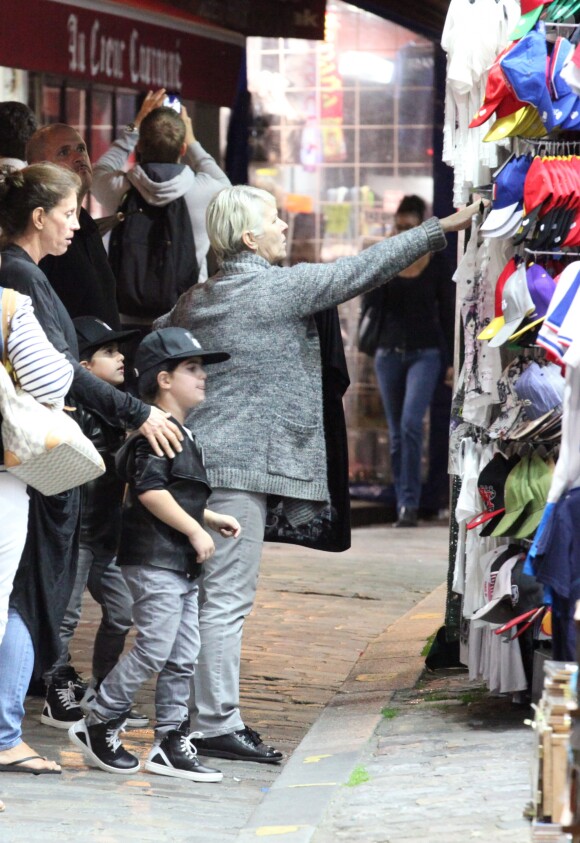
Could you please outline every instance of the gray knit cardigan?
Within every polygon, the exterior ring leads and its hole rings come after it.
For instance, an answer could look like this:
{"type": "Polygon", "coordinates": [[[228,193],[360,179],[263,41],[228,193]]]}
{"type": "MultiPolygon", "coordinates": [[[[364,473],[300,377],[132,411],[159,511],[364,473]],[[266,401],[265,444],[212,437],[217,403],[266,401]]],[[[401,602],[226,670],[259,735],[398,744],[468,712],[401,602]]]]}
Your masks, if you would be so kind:
{"type": "Polygon", "coordinates": [[[426,253],[442,249],[447,242],[437,219],[431,218],[418,227],[370,247],[357,256],[340,259],[331,264],[301,264],[288,268],[276,267],[249,251],[225,261],[217,274],[205,283],[197,284],[181,296],[171,313],[157,321],[154,327],[181,326],[190,330],[206,350],[223,350],[231,353],[231,360],[207,366],[206,401],[192,412],[187,422],[203,445],[208,476],[212,487],[245,490],[310,501],[327,501],[328,495],[325,445],[323,426],[320,346],[313,314],[346,301],[385,282],[426,253]]]}

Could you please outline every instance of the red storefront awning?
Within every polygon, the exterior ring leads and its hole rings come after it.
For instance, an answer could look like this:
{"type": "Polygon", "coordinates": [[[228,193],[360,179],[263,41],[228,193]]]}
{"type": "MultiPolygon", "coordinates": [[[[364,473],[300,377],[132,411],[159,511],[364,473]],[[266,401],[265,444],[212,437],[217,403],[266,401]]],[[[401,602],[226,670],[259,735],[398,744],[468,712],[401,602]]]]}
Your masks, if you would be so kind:
{"type": "Polygon", "coordinates": [[[243,36],[177,19],[161,23],[142,20],[136,9],[119,7],[119,14],[109,12],[115,8],[109,4],[107,13],[54,0],[2,0],[2,16],[4,22],[0,36],[0,65],[28,70],[62,75],[87,81],[145,90],[163,87],[180,93],[181,97],[230,107],[234,97],[244,45],[243,36]]]}

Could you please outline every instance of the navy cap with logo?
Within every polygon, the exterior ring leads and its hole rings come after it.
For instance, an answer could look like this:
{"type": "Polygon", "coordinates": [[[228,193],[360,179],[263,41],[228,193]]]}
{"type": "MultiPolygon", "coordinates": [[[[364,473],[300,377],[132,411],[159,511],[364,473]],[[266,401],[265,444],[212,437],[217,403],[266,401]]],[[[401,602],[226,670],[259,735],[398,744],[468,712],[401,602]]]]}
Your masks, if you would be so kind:
{"type": "Polygon", "coordinates": [[[138,347],[135,358],[135,372],[138,377],[157,366],[171,361],[184,360],[194,357],[201,358],[202,362],[209,364],[221,362],[231,359],[227,352],[206,350],[188,330],[177,327],[170,327],[153,331],[144,338],[138,347]]]}
{"type": "Polygon", "coordinates": [[[77,336],[79,351],[81,355],[90,350],[93,352],[99,348],[114,342],[120,343],[128,340],[138,335],[140,331],[134,330],[114,331],[111,327],[104,322],[92,316],[83,316],[74,318],[73,322],[77,336]]]}

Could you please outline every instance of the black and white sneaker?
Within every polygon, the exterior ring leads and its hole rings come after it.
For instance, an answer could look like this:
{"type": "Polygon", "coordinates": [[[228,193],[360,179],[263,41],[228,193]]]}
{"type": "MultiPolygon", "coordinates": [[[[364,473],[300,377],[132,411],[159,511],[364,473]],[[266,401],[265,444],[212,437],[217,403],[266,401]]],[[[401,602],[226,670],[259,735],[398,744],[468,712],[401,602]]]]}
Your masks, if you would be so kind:
{"type": "Polygon", "coordinates": [[[223,778],[223,773],[219,770],[202,765],[197,756],[197,751],[191,739],[199,736],[200,732],[194,732],[188,735],[187,728],[181,728],[169,732],[164,736],[160,744],[153,747],[145,764],[145,769],[150,772],[162,775],[192,780],[196,782],[220,782],[223,778]]]}
{"type": "Polygon", "coordinates": [[[88,683],[76,670],[70,663],[69,665],[61,669],[63,678],[70,679],[73,683],[76,702],[80,704],[80,701],[83,697],[88,687],[88,683]]]}
{"type": "Polygon", "coordinates": [[[42,724],[61,729],[68,729],[74,723],[82,719],[83,713],[76,699],[74,683],[72,679],[64,679],[60,676],[55,676],[48,687],[44,705],[40,720],[42,724]]]}
{"type": "Polygon", "coordinates": [[[104,771],[121,774],[130,774],[136,772],[140,769],[139,759],[123,748],[118,734],[123,731],[126,719],[126,714],[117,718],[94,725],[88,726],[84,719],[70,727],[68,732],[70,741],[81,749],[89,761],[104,771]]]}
{"type": "MultiPolygon", "coordinates": [[[[80,707],[85,715],[89,714],[92,708],[92,704],[96,698],[100,684],[102,680],[97,680],[93,677],[88,684],[84,694],[79,703],[80,707]]],[[[126,728],[146,728],[149,724],[149,718],[144,714],[133,708],[132,707],[127,716],[126,723],[126,728]]]]}

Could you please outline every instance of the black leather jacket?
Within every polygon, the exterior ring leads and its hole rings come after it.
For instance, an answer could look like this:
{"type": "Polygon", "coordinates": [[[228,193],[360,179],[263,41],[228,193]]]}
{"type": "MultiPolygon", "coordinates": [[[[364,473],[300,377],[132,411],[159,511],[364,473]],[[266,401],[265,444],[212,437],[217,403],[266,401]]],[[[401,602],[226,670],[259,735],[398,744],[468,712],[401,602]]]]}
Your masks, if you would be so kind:
{"type": "Polygon", "coordinates": [[[156,456],[147,440],[140,434],[132,435],[117,454],[116,463],[117,470],[129,487],[123,510],[121,538],[117,560],[119,565],[132,565],[145,564],[181,572],[192,578],[199,576],[202,567],[197,561],[197,555],[186,536],[158,519],[141,504],[139,495],[150,490],[167,490],[187,513],[203,526],[204,522],[203,514],[211,490],[208,483],[203,461],[203,454],[194,437],[173,418],[183,432],[182,451],[173,458],[156,456]]]}
{"type": "Polygon", "coordinates": [[[119,543],[121,528],[121,512],[124,489],[124,483],[117,473],[115,466],[115,455],[125,440],[125,431],[119,427],[114,427],[96,412],[78,405],[75,417],[84,433],[91,441],[104,460],[106,473],[83,485],[81,489],[81,529],[80,538],[81,544],[90,546],[96,553],[106,552],[115,555],[119,543]]]}

